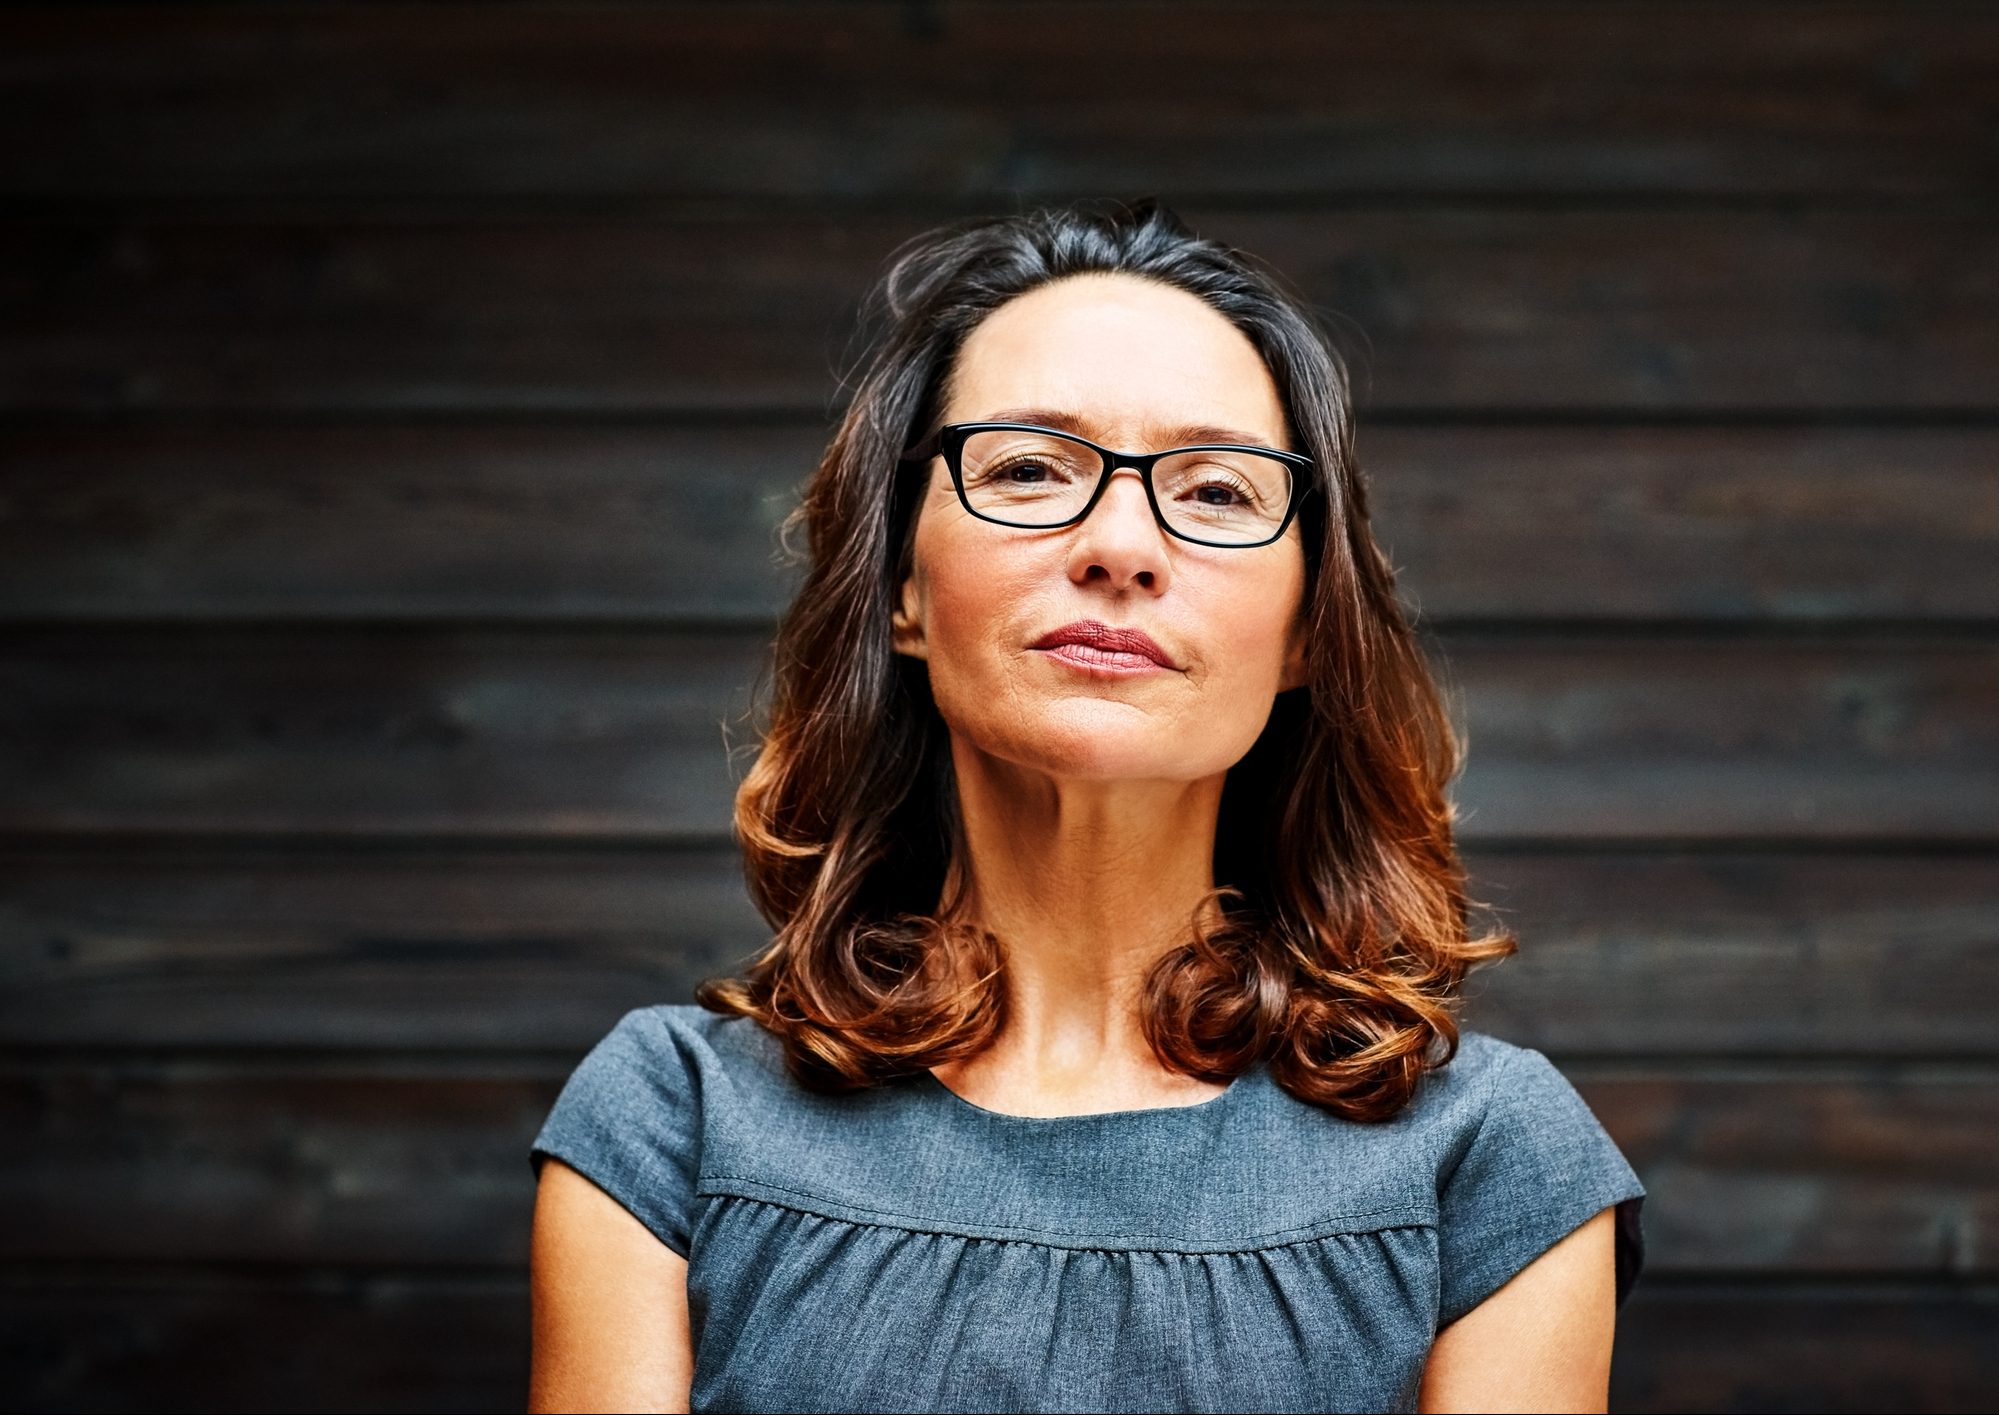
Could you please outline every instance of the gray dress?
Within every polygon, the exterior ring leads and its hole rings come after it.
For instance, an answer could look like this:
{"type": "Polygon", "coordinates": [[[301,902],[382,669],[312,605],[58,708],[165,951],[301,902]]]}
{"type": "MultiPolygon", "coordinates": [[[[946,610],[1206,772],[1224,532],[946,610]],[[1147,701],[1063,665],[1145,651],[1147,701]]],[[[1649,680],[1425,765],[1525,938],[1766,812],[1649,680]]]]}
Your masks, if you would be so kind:
{"type": "Polygon", "coordinates": [[[594,1181],[688,1262],[694,1410],[925,1411],[1411,1410],[1433,1336],[1588,1217],[1617,1204],[1617,1296],[1621,1305],[1643,1261],[1639,1179],[1572,1086],[1541,1053],[1468,1031],[1452,1064],[1426,1075],[1410,1105],[1385,1124],[1354,1123],[1288,1095],[1260,1064],[1199,1105],[1047,1118],[1010,1116],[968,1103],[927,1072],[838,1098],[805,1091],[786,1075],[777,1040],[753,1022],[674,1004],[629,1012],[575,1069],[532,1146],[532,1165],[553,1154],[594,1181]]]}

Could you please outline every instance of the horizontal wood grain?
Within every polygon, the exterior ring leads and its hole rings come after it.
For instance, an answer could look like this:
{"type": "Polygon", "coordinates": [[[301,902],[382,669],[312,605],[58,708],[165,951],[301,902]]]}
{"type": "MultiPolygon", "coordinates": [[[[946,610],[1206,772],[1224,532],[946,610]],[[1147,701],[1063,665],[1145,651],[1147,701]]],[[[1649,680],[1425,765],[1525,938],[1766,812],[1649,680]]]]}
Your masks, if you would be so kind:
{"type": "Polygon", "coordinates": [[[558,1093],[566,1066],[544,1061],[404,1065],[364,1060],[349,1065],[219,1065],[186,1060],[120,1067],[39,1064],[0,1069],[0,1109],[26,1148],[0,1175],[13,1214],[0,1256],[23,1259],[174,1260],[510,1266],[526,1262],[533,1187],[527,1148],[558,1093]]]}
{"type": "Polygon", "coordinates": [[[231,1048],[580,1049],[597,1040],[627,1008],[657,1002],[687,1002],[701,978],[730,971],[770,941],[747,896],[733,850],[596,852],[532,849],[500,852],[316,853],[257,857],[208,852],[70,855],[28,851],[0,859],[0,1045],[231,1048]]]}
{"type": "Polygon", "coordinates": [[[1929,622],[1996,618],[1999,581],[1987,568],[1999,528],[1999,433],[1941,428],[1568,426],[1519,427],[1360,427],[1356,446],[1368,479],[1374,532],[1400,574],[1401,594],[1432,622],[1551,618],[1569,622],[1609,619],[1754,623],[1899,618],[1929,622]]]}
{"type": "Polygon", "coordinates": [[[733,786],[725,725],[745,710],[761,659],[757,637],[635,630],[557,633],[505,630],[411,634],[322,629],[313,633],[202,631],[187,634],[27,635],[0,659],[0,779],[6,785],[0,819],[29,830],[87,831],[125,826],[199,832],[244,829],[277,835],[324,829],[355,835],[514,831],[577,839],[623,832],[712,837],[727,833],[733,786]]]}
{"type": "Polygon", "coordinates": [[[1733,1285],[1718,1282],[1641,1284],[1619,1315],[1608,1408],[1622,1412],[1877,1412],[1887,1410],[1973,1412],[1988,1404],[1999,1372],[1992,1333],[1999,1318],[1999,1292],[1968,1285],[1936,1288],[1866,1285],[1733,1285]]]}
{"type": "MultiPolygon", "coordinates": [[[[0,1066],[0,1110],[22,1154],[0,1174],[0,1195],[12,1220],[0,1239],[0,1260],[512,1265],[525,1260],[533,1185],[526,1150],[567,1072],[567,1060],[352,1058],[234,1063],[196,1059],[108,1062],[11,1059],[0,1066]]],[[[1612,1066],[1599,1062],[1565,1068],[1645,1182],[1648,1269],[1659,1272],[1990,1276],[1999,1264],[1999,1159],[1989,1142],[1999,1108],[1989,1069],[1878,1065],[1837,1068],[1612,1066]]]]}
{"type": "Polygon", "coordinates": [[[530,1310],[525,1277],[518,1273],[462,1275],[381,1273],[347,1270],[298,1274],[168,1270],[119,1272],[0,1268],[0,1378],[21,1408],[45,1411],[132,1409],[202,1412],[342,1412],[387,1409],[468,1413],[522,1409],[527,1397],[530,1310]]]}
{"type": "MultiPolygon", "coordinates": [[[[419,837],[443,833],[564,838],[724,839],[736,781],[758,746],[749,711],[763,679],[764,636],[630,628],[560,629],[317,628],[39,629],[0,634],[0,832],[88,835],[127,831],[419,837]]],[[[1467,729],[1471,763],[1455,789],[1464,840],[1784,838],[1991,842],[1999,832],[1999,646],[1974,637],[1613,635],[1440,635],[1426,646],[1453,714],[1467,729]]]]}
{"type": "Polygon", "coordinates": [[[1679,635],[1617,640],[1580,632],[1549,639],[1445,636],[1432,660],[1466,726],[1470,757],[1457,791],[1461,837],[1469,842],[1554,836],[1599,840],[1740,837],[1820,839],[1988,840],[1999,820],[1999,763],[1989,699],[1999,685],[1999,649],[1976,640],[1917,642],[1863,635],[1832,641],[1679,635]]]}
{"type": "Polygon", "coordinates": [[[1551,1052],[1672,1055],[1681,1053],[1902,1055],[1991,1055],[1999,1046],[1999,872],[1989,854],[1926,858],[1906,855],[1749,853],[1556,855],[1539,853],[1488,855],[1469,853],[1473,890],[1521,940],[1515,956],[1474,974],[1467,987],[1469,1025],[1551,1052]]]}
{"type": "MultiPolygon", "coordinates": [[[[819,458],[831,428],[808,421],[775,427],[739,422],[689,425],[88,425],[0,428],[7,487],[0,505],[0,619],[597,618],[765,622],[784,607],[800,577],[780,556],[779,525],[819,458]]],[[[1946,428],[1686,427],[1362,427],[1358,438],[1376,535],[1400,573],[1403,598],[1434,623],[1528,618],[1834,622],[1847,618],[1999,621],[1999,578],[1986,570],[1999,529],[1999,430],[1946,428]]]]}
{"type": "Polygon", "coordinates": [[[0,429],[0,460],[10,469],[0,522],[0,615],[24,617],[213,618],[692,618],[760,623],[776,614],[796,587],[798,575],[779,561],[778,531],[830,432],[813,423],[769,428],[739,422],[718,426],[343,426],[339,424],[0,429]]]}
{"type": "Polygon", "coordinates": [[[1798,1075],[1752,1065],[1647,1074],[1637,1068],[1577,1063],[1567,1071],[1649,1190],[1643,1217],[1648,1250],[1660,1270],[1712,1273],[1937,1273],[1963,1277],[1990,1272],[1999,1256],[1990,1236],[1999,1217],[1999,1159],[1990,1142],[1999,1118],[1999,1090],[1983,1069],[1956,1071],[1879,1062],[1830,1075],[1798,1075]]]}
{"type": "MultiPolygon", "coordinates": [[[[143,216],[49,217],[0,229],[0,413],[681,414],[755,410],[821,414],[837,401],[860,300],[896,246],[949,213],[892,215],[643,218],[210,220],[143,216]]],[[[1358,407],[1397,414],[1958,415],[1999,409],[1999,348],[1988,336],[1999,310],[1991,258],[1999,221],[1980,207],[1741,210],[1548,207],[1518,204],[1182,213],[1202,231],[1268,259],[1326,319],[1350,357],[1358,407]]]]}
{"type": "Polygon", "coordinates": [[[597,5],[584,10],[462,5],[316,7],[300,13],[218,5],[123,7],[114,26],[65,6],[12,6],[0,28],[13,102],[0,130],[14,193],[519,196],[980,197],[1161,187],[1207,194],[1572,192],[1928,195],[1990,189],[1999,26],[1976,7],[1899,4],[1813,6],[1627,4],[947,4],[597,5]]]}
{"type": "MultiPolygon", "coordinates": [[[[770,940],[748,900],[733,850],[263,851],[154,848],[80,852],[18,848],[0,855],[0,1043],[13,1048],[412,1049],[584,1048],[633,1005],[688,1001],[701,978],[731,972],[770,940]]],[[[1553,1052],[1622,1055],[1995,1056],[1999,1043],[1990,1020],[1999,1007],[1999,874],[1989,856],[1742,853],[1471,853],[1475,891],[1522,940],[1518,955],[1470,980],[1466,1025],[1553,1052]]]]}

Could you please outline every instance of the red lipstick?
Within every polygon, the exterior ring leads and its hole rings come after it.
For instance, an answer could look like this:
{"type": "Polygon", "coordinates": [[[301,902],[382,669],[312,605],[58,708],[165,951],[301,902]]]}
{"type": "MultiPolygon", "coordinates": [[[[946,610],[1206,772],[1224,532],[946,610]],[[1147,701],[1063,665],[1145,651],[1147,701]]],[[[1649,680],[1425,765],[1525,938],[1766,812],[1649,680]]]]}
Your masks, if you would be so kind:
{"type": "Polygon", "coordinates": [[[1114,627],[1095,620],[1077,621],[1047,633],[1029,647],[1046,652],[1071,666],[1111,676],[1123,676],[1180,668],[1160,645],[1140,629],[1114,627]]]}

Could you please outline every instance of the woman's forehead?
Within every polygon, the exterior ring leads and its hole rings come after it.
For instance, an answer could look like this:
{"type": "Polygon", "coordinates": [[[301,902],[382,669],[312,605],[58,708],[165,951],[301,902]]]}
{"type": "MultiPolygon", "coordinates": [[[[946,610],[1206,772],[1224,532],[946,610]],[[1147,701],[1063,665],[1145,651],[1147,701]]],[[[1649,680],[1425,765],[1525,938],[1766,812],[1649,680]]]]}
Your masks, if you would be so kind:
{"type": "MultiPolygon", "coordinates": [[[[1168,418],[1147,417],[1142,414],[1124,420],[1123,425],[1153,441],[1176,444],[1198,444],[1217,443],[1275,445],[1265,432],[1239,425],[1183,419],[1185,408],[1176,408],[1168,418]]],[[[980,410],[979,420],[1028,423],[1089,438],[1100,436],[1107,425],[1119,425],[1119,419],[1104,410],[1088,411],[1053,405],[1022,405],[980,410]]]]}
{"type": "Polygon", "coordinates": [[[1018,296],[982,321],[966,339],[953,373],[948,421],[998,417],[1001,411],[1026,408],[1062,410],[1088,421],[1093,432],[1166,433],[1194,426],[1240,429],[1256,442],[1282,437],[1285,423],[1279,392],[1257,349],[1238,328],[1194,295],[1156,282],[1128,277],[1072,277],[1018,296]]]}

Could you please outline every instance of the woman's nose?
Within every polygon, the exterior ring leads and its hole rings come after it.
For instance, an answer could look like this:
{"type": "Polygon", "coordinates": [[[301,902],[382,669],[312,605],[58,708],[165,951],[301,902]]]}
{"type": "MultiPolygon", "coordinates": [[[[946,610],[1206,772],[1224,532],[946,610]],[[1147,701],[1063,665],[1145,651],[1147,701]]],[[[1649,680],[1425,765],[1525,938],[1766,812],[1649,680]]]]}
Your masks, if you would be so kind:
{"type": "Polygon", "coordinates": [[[1134,529],[1157,533],[1158,529],[1142,476],[1135,468],[1122,467],[1113,470],[1108,485],[1086,519],[1085,524],[1096,521],[1128,523],[1134,529]]]}
{"type": "Polygon", "coordinates": [[[1119,468],[1113,474],[1098,501],[1077,529],[1070,557],[1071,575],[1087,581],[1098,568],[1113,584],[1121,586],[1137,581],[1159,591],[1171,573],[1164,532],[1154,517],[1141,475],[1135,469],[1119,468]]]}

